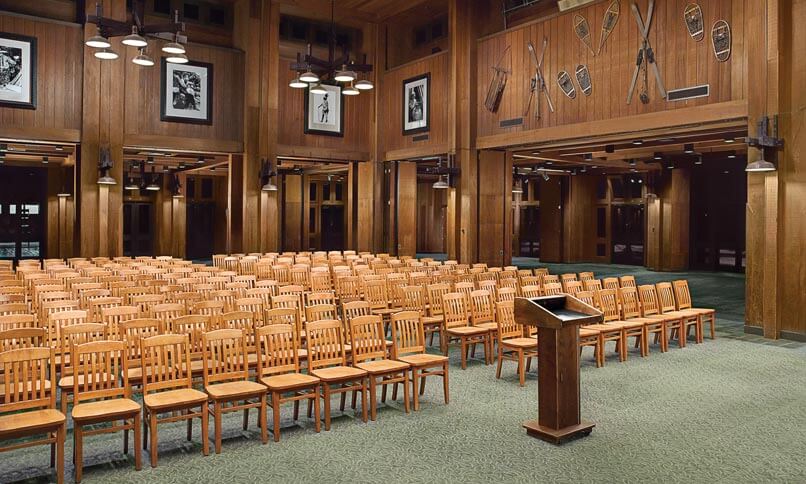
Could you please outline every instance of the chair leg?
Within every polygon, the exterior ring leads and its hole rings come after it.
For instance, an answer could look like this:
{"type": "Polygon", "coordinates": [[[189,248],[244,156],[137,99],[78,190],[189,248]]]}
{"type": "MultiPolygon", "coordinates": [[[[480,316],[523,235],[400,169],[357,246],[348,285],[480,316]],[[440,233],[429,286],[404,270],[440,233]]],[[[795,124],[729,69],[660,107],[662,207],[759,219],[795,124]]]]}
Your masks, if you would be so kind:
{"type": "Polygon", "coordinates": [[[244,409],[243,419],[243,423],[242,427],[245,432],[248,428],[248,419],[249,409],[247,408],[244,409]]]}
{"type": "Polygon", "coordinates": [[[461,352],[461,366],[463,370],[465,370],[467,366],[467,355],[468,347],[466,339],[463,337],[460,338],[461,352]]]}
{"type": "Polygon", "coordinates": [[[426,385],[427,380],[426,376],[422,376],[420,379],[420,382],[419,395],[424,395],[424,393],[426,385]]]}
{"type": "Polygon", "coordinates": [[[518,349],[518,362],[519,382],[522,388],[525,384],[525,367],[526,363],[524,360],[524,355],[523,350],[518,349]]]}
{"type": "Polygon", "coordinates": [[[528,373],[530,370],[531,365],[533,358],[534,357],[528,357],[526,361],[526,372],[528,373]]]}
{"type": "MultiPolygon", "coordinates": [[[[404,409],[407,415],[410,411],[410,405],[409,398],[410,400],[409,389],[409,373],[408,369],[403,371],[404,380],[403,384],[404,402],[404,409]]],[[[398,386],[395,384],[395,388],[398,386]]]]}
{"type": "Polygon", "coordinates": [[[367,386],[366,379],[362,379],[361,384],[361,390],[360,388],[362,399],[362,419],[365,424],[367,421],[367,386]]]}
{"type": "Polygon", "coordinates": [[[133,417],[133,430],[134,438],[133,447],[135,455],[135,469],[139,471],[142,467],[141,444],[141,417],[138,411],[133,417]]]}
{"type": "Polygon", "coordinates": [[[375,376],[370,375],[369,379],[370,405],[370,419],[375,422],[377,415],[377,403],[376,386],[377,384],[375,376]]]}
{"type": "Polygon", "coordinates": [[[604,338],[602,334],[600,333],[597,338],[597,343],[599,362],[599,367],[603,367],[605,363],[605,351],[604,338]]]}
{"type": "Polygon", "coordinates": [[[149,422],[148,416],[145,407],[143,409],[142,423],[143,427],[143,439],[142,450],[146,450],[148,448],[149,426],[148,424],[149,422]]]}
{"type": "Polygon", "coordinates": [[[325,431],[330,431],[330,422],[331,418],[330,411],[330,388],[329,384],[323,384],[324,392],[323,396],[324,402],[324,409],[325,427],[325,431]]]}
{"type": "Polygon", "coordinates": [[[710,314],[710,335],[712,340],[715,339],[715,313],[710,314]]]}
{"type": "Polygon", "coordinates": [[[273,427],[274,441],[279,443],[280,437],[280,392],[275,390],[272,394],[272,400],[271,404],[272,408],[273,427]]]}
{"type": "Polygon", "coordinates": [[[156,412],[151,412],[149,416],[149,422],[151,438],[150,449],[150,459],[151,467],[154,468],[157,466],[157,450],[158,446],[157,423],[157,417],[156,412]]]}
{"type": "MultiPolygon", "coordinates": [[[[313,404],[315,415],[315,429],[318,434],[321,430],[321,424],[320,399],[321,387],[318,383],[314,389],[313,396],[313,404]]],[[[310,406],[311,399],[309,399],[309,404],[310,406]]]]}
{"type": "MultiPolygon", "coordinates": [[[[387,394],[387,384],[383,384],[381,390],[381,402],[384,403],[386,402],[387,394]]],[[[397,400],[397,383],[393,384],[392,399],[393,401],[397,400]]]]}
{"type": "Polygon", "coordinates": [[[74,429],[74,455],[75,477],[75,483],[81,482],[83,469],[83,429],[81,425],[76,425],[74,429]]]}
{"type": "Polygon", "coordinates": [[[267,395],[265,392],[260,398],[260,405],[258,409],[259,419],[259,426],[261,430],[261,440],[264,445],[268,443],[267,416],[267,395]]]}
{"type": "Polygon", "coordinates": [[[496,378],[499,379],[501,378],[501,374],[503,359],[503,352],[502,347],[500,344],[498,348],[497,363],[496,378]]]}
{"type": "Polygon", "coordinates": [[[207,404],[206,402],[200,406],[201,413],[202,427],[201,431],[202,437],[202,449],[204,457],[209,455],[209,432],[208,428],[209,424],[209,414],[207,404]]]}
{"type": "MultiPolygon", "coordinates": [[[[123,450],[124,455],[128,455],[129,439],[128,440],[129,433],[128,429],[124,429],[123,434],[124,432],[124,436],[123,441],[124,441],[123,450]]],[[[124,423],[125,425],[125,421],[124,419],[124,423]]]]}
{"type": "Polygon", "coordinates": [[[215,451],[216,455],[221,453],[221,444],[222,422],[221,407],[221,403],[215,401],[214,406],[214,429],[215,451]]]}
{"type": "MultiPolygon", "coordinates": [[[[309,419],[313,418],[313,416],[312,399],[308,399],[308,403],[307,414],[309,419]]],[[[314,401],[318,402],[318,396],[317,399],[314,401]]],[[[317,420],[319,417],[320,416],[317,416],[317,420]]]]}
{"type": "MultiPolygon", "coordinates": [[[[186,437],[188,442],[192,441],[192,429],[193,425],[192,418],[188,418],[187,421],[187,435],[186,437]]],[[[187,412],[188,414],[192,413],[192,410],[188,408],[187,412]]]]}
{"type": "Polygon", "coordinates": [[[415,412],[419,410],[419,393],[418,389],[419,371],[416,367],[412,367],[412,380],[413,402],[413,407],[415,412]]]}
{"type": "Polygon", "coordinates": [[[448,362],[443,362],[443,384],[444,400],[445,404],[449,404],[449,378],[448,374],[449,370],[449,366],[448,362]]]}
{"type": "Polygon", "coordinates": [[[298,420],[299,416],[299,410],[300,402],[299,400],[295,400],[294,403],[294,407],[293,420],[296,421],[298,420]]]}
{"type": "Polygon", "coordinates": [[[56,433],[56,457],[55,461],[57,478],[57,484],[63,484],[64,480],[64,451],[66,436],[66,423],[63,423],[58,429],[56,433]]]}

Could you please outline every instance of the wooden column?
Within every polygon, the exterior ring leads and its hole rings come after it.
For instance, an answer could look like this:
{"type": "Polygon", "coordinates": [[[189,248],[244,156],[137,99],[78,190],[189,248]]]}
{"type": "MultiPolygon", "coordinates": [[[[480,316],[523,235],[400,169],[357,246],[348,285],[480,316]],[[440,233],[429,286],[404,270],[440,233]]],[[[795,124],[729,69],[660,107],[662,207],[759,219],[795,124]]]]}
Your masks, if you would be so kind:
{"type": "Polygon", "coordinates": [[[477,152],[475,148],[476,128],[476,85],[475,81],[476,65],[476,24],[474,20],[472,0],[449,0],[450,62],[450,75],[449,95],[450,145],[455,155],[455,164],[461,169],[461,174],[450,197],[449,212],[454,211],[453,217],[449,216],[454,234],[449,239],[454,245],[448,252],[464,263],[476,262],[478,256],[477,237],[478,215],[477,208],[478,186],[477,169],[478,165],[477,152]]]}
{"type": "MultiPolygon", "coordinates": [[[[595,255],[596,245],[596,211],[597,185],[600,180],[600,176],[588,175],[568,176],[565,181],[567,187],[563,199],[563,227],[564,232],[562,237],[563,249],[563,262],[581,262],[592,261],[595,255]]],[[[541,205],[541,219],[542,217],[542,203],[541,205]]]]}
{"type": "MultiPolygon", "coordinates": [[[[103,61],[94,57],[94,49],[84,47],[83,94],[83,108],[79,181],[80,253],[83,257],[122,255],[122,206],[124,118],[125,66],[124,57],[126,47],[113,40],[113,49],[122,57],[114,61],[103,61]],[[99,156],[101,147],[108,147],[114,164],[110,174],[117,182],[116,186],[97,185],[99,156]]],[[[104,16],[122,21],[126,20],[126,0],[110,0],[104,3],[104,16]]],[[[84,31],[85,39],[97,33],[95,24],[86,24],[84,31]]],[[[95,4],[87,1],[86,14],[95,14],[95,4]]]]}
{"type": "Polygon", "coordinates": [[[665,170],[659,174],[655,181],[651,196],[647,197],[646,206],[646,254],[645,263],[648,269],[660,271],[677,271],[686,270],[689,266],[690,218],[690,186],[691,170],[687,168],[679,168],[672,170],[665,170]]]}
{"type": "Polygon", "coordinates": [[[279,3],[273,0],[238,0],[235,6],[235,46],[245,51],[244,140],[243,169],[235,183],[241,183],[243,188],[241,209],[244,221],[241,239],[243,252],[262,252],[278,250],[280,242],[279,219],[279,200],[277,192],[262,192],[259,174],[261,159],[275,160],[277,149],[279,114],[278,109],[279,77],[279,3]]]}
{"type": "Polygon", "coordinates": [[[285,181],[283,195],[284,195],[283,204],[284,209],[283,244],[282,251],[299,251],[303,250],[303,242],[302,238],[303,228],[303,197],[307,196],[307,193],[303,193],[303,180],[301,175],[284,175],[285,181]]]}
{"type": "Polygon", "coordinates": [[[396,192],[397,196],[396,211],[397,255],[416,256],[417,233],[417,164],[413,162],[399,162],[397,169],[396,192]]]}
{"type": "Polygon", "coordinates": [[[383,166],[374,162],[361,162],[356,163],[357,167],[356,171],[357,175],[355,183],[357,184],[357,217],[356,236],[354,248],[359,251],[373,251],[375,244],[374,234],[375,224],[375,187],[380,183],[376,180],[377,168],[383,166]]]}
{"type": "Polygon", "coordinates": [[[563,177],[553,177],[548,180],[533,181],[540,184],[539,196],[540,206],[540,218],[539,222],[540,240],[540,260],[547,262],[563,262],[563,229],[564,225],[563,198],[563,177]]]}
{"type": "Polygon", "coordinates": [[[512,176],[512,157],[503,151],[483,150],[479,152],[478,175],[478,213],[484,215],[479,217],[477,227],[478,261],[493,266],[499,266],[508,265],[511,261],[511,220],[512,176]]]}

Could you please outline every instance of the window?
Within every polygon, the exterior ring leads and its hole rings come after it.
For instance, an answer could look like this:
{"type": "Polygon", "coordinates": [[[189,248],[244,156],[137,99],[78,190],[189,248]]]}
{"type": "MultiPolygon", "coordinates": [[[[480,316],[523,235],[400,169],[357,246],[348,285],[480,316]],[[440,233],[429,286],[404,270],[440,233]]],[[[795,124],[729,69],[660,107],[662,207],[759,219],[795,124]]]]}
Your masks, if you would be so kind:
{"type": "Polygon", "coordinates": [[[208,199],[213,198],[213,180],[210,178],[203,178],[201,181],[201,198],[208,199]]]}
{"type": "Polygon", "coordinates": [[[21,212],[30,215],[37,215],[41,212],[39,212],[40,207],[39,204],[28,204],[22,206],[21,212]]]}
{"type": "Polygon", "coordinates": [[[162,14],[170,15],[171,9],[170,0],[154,0],[154,12],[162,14]]]}
{"type": "Polygon", "coordinates": [[[16,244],[13,242],[0,242],[0,258],[14,258],[16,254],[16,244]]]}
{"type": "Polygon", "coordinates": [[[340,182],[335,185],[335,198],[337,201],[341,201],[343,196],[343,186],[340,182]]]}
{"type": "Polygon", "coordinates": [[[329,182],[325,182],[327,183],[323,183],[323,191],[322,200],[326,201],[330,201],[330,196],[331,186],[329,182]]]}
{"type": "Polygon", "coordinates": [[[316,183],[310,183],[309,188],[309,200],[313,202],[317,201],[317,187],[316,183]]]}
{"type": "Polygon", "coordinates": [[[227,24],[227,10],[220,8],[211,7],[209,13],[209,20],[211,24],[218,25],[222,25],[222,26],[227,24]]]}
{"type": "Polygon", "coordinates": [[[186,194],[187,198],[192,199],[194,198],[195,194],[195,178],[193,177],[188,177],[186,181],[186,194]]]}
{"type": "Polygon", "coordinates": [[[607,199],[607,178],[603,177],[600,177],[597,184],[597,199],[602,200],[607,199]]]}
{"type": "Polygon", "coordinates": [[[315,232],[316,230],[316,209],[314,208],[310,208],[309,211],[309,232],[315,232]]]}
{"type": "Polygon", "coordinates": [[[40,242],[21,242],[21,258],[36,258],[40,257],[40,242]]]}
{"type": "Polygon", "coordinates": [[[186,3],[184,5],[184,17],[188,19],[197,20],[199,19],[199,6],[194,4],[186,3]]]}
{"type": "Polygon", "coordinates": [[[606,207],[597,207],[597,237],[602,238],[606,237],[606,207]]]}

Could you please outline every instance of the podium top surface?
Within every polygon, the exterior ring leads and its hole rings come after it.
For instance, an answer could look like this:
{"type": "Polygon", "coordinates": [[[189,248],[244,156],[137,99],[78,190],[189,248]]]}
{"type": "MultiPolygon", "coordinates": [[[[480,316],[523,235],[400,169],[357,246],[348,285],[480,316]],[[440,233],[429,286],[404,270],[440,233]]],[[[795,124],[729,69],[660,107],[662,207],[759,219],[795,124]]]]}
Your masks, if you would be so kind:
{"type": "Polygon", "coordinates": [[[564,294],[560,295],[531,298],[515,298],[515,318],[518,323],[533,326],[558,329],[572,325],[582,325],[600,323],[603,319],[603,315],[600,311],[569,295],[564,294]]]}

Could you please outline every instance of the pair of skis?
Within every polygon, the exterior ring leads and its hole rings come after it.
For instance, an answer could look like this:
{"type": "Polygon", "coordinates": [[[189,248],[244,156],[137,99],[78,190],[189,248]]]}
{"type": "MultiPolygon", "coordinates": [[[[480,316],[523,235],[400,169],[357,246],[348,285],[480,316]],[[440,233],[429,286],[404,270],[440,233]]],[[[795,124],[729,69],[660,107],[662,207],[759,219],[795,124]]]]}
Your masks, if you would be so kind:
{"type": "Polygon", "coordinates": [[[523,117],[527,117],[533,99],[537,96],[535,103],[535,117],[539,120],[541,119],[540,94],[544,94],[549,110],[553,113],[555,109],[546,86],[545,79],[543,73],[543,63],[547,45],[547,38],[544,37],[539,58],[536,52],[535,48],[531,41],[528,42],[527,47],[534,65],[535,73],[530,82],[530,95],[524,112],[523,117]]]}
{"type": "Polygon", "coordinates": [[[636,20],[641,38],[641,44],[638,51],[635,67],[627,97],[627,104],[631,103],[637,83],[639,75],[643,74],[643,81],[642,90],[639,96],[642,103],[646,104],[649,102],[648,85],[648,72],[651,66],[653,76],[655,77],[657,89],[660,93],[662,98],[666,99],[667,95],[649,38],[649,33],[654,12],[654,0],[650,0],[645,23],[635,2],[631,6],[632,13],[636,20]]]}

